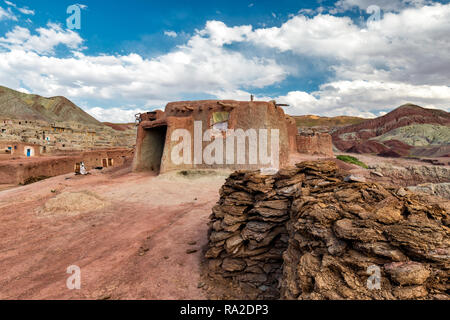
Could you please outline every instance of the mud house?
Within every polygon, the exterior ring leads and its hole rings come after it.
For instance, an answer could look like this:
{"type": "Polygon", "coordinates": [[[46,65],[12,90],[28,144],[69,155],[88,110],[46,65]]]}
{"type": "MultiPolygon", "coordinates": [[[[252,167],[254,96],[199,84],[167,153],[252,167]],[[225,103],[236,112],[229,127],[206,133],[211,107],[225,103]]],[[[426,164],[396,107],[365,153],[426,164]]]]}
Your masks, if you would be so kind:
{"type": "Polygon", "coordinates": [[[28,143],[8,141],[0,141],[0,149],[2,152],[2,154],[17,157],[32,157],[39,156],[41,153],[41,147],[38,145],[28,143]]]}
{"type": "Polygon", "coordinates": [[[206,169],[218,169],[223,168],[235,170],[242,169],[253,169],[279,167],[283,166],[288,162],[290,152],[297,149],[295,121],[284,113],[283,109],[273,101],[269,102],[258,101],[207,100],[203,101],[189,101],[168,103],[164,111],[148,112],[137,116],[138,126],[136,149],[133,167],[134,171],[153,171],[162,173],[173,170],[206,169]]]}

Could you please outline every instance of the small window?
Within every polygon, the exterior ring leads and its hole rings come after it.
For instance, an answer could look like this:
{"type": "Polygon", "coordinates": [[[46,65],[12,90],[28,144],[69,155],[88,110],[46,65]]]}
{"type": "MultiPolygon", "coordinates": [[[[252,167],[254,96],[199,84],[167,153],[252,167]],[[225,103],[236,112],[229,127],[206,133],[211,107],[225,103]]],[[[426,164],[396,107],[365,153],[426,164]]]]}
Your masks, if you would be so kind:
{"type": "Polygon", "coordinates": [[[225,132],[228,130],[228,124],[230,113],[228,112],[214,112],[212,115],[212,127],[214,131],[225,132]]]}

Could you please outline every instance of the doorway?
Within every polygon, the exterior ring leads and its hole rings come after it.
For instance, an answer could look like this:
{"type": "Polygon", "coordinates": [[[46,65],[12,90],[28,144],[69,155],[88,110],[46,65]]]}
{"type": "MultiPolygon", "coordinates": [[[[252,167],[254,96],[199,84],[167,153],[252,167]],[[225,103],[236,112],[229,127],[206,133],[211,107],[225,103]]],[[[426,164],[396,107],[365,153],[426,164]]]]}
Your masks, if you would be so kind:
{"type": "Polygon", "coordinates": [[[153,171],[157,173],[160,172],[163,154],[166,141],[167,125],[164,125],[148,129],[145,129],[145,135],[144,139],[142,143],[141,152],[141,157],[140,166],[142,170],[153,171]]]}

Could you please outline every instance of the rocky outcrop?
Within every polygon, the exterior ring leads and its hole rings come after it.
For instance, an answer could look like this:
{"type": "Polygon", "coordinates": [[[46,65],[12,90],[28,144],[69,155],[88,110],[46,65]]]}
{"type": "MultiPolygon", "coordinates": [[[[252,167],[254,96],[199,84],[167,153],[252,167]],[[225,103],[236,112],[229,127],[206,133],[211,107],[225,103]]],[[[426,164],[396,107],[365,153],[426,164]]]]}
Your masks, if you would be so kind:
{"type": "Polygon", "coordinates": [[[450,183],[450,168],[443,166],[417,165],[412,165],[404,167],[395,166],[390,164],[379,164],[375,165],[370,165],[369,169],[373,170],[380,173],[385,177],[385,181],[395,185],[406,187],[427,183],[450,183]]]}
{"type": "Polygon", "coordinates": [[[370,182],[357,182],[338,170],[335,162],[304,162],[293,168],[285,169],[273,175],[266,176],[257,171],[241,171],[230,176],[221,191],[221,198],[212,215],[209,248],[207,254],[210,274],[216,277],[229,279],[243,287],[253,288],[256,298],[273,298],[279,296],[283,299],[449,299],[448,290],[450,259],[450,203],[442,201],[438,204],[423,196],[370,182]]]}
{"type": "Polygon", "coordinates": [[[416,186],[408,187],[408,189],[414,192],[426,193],[427,194],[431,195],[436,196],[450,200],[450,183],[446,183],[434,184],[431,183],[427,184],[423,184],[416,186]]]}

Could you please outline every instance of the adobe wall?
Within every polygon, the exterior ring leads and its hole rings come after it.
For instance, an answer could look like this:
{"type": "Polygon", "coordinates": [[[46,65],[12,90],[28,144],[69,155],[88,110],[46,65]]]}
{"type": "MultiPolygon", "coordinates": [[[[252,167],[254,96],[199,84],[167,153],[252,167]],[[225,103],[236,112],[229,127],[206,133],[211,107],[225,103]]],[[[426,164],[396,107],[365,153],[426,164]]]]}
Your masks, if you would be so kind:
{"type": "Polygon", "coordinates": [[[317,133],[313,135],[297,135],[297,149],[299,153],[309,154],[314,155],[319,155],[334,156],[333,148],[332,139],[331,135],[324,133],[317,133]]]}
{"type": "MultiPolygon", "coordinates": [[[[133,168],[137,171],[149,170],[148,162],[151,158],[149,154],[152,147],[145,143],[146,136],[152,129],[162,125],[167,126],[166,140],[161,165],[161,173],[173,170],[206,169],[233,169],[231,170],[271,167],[270,163],[266,165],[260,163],[254,164],[249,164],[248,153],[248,142],[246,149],[246,159],[245,164],[238,164],[235,158],[235,164],[226,164],[226,148],[224,148],[224,155],[223,164],[209,164],[205,163],[177,164],[173,163],[171,156],[175,146],[179,145],[181,140],[171,141],[173,133],[178,129],[185,129],[191,134],[191,160],[193,160],[195,148],[194,139],[194,122],[199,121],[202,125],[202,136],[206,130],[211,129],[211,119],[214,112],[230,112],[230,117],[228,123],[228,129],[241,129],[245,131],[254,128],[257,132],[261,129],[268,129],[269,133],[268,150],[270,156],[270,129],[279,129],[279,166],[285,166],[288,162],[290,150],[295,148],[295,135],[287,120],[283,110],[271,102],[226,101],[206,100],[204,101],[189,101],[169,103],[166,107],[165,113],[154,114],[152,120],[147,114],[143,115],[141,124],[139,125],[136,146],[136,153],[133,168]]],[[[202,151],[211,143],[202,141],[202,151]]]]}
{"type": "Polygon", "coordinates": [[[115,150],[92,151],[66,156],[45,157],[0,161],[0,184],[24,184],[29,178],[44,177],[51,177],[74,172],[75,164],[77,163],[84,162],[87,170],[91,170],[97,167],[102,167],[102,159],[113,159],[113,166],[119,166],[124,164],[127,158],[133,157],[131,149],[113,149],[115,150]]]}
{"type": "Polygon", "coordinates": [[[286,115],[286,120],[288,132],[289,142],[289,149],[290,153],[294,153],[298,152],[297,142],[298,128],[296,122],[296,121],[293,117],[286,115]]]}
{"type": "Polygon", "coordinates": [[[41,146],[29,143],[18,142],[10,141],[0,141],[0,148],[3,152],[3,150],[7,150],[8,147],[11,147],[11,157],[26,157],[27,152],[26,151],[27,147],[28,148],[32,149],[31,157],[38,156],[40,156],[41,152],[41,146]]]}

